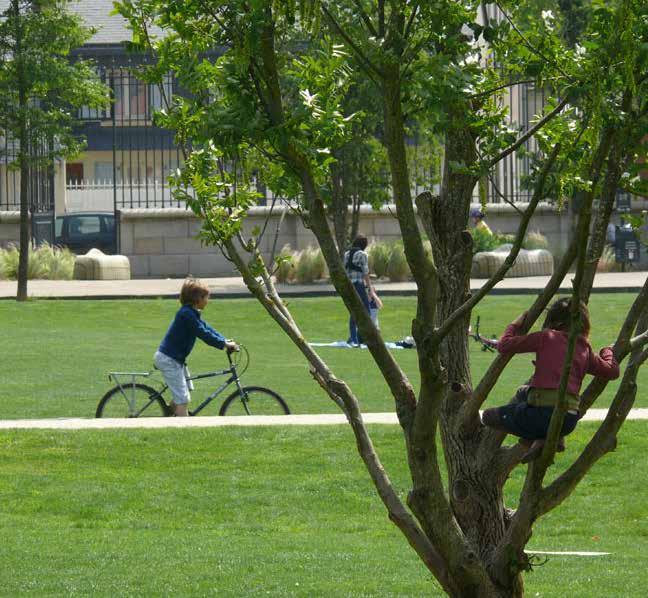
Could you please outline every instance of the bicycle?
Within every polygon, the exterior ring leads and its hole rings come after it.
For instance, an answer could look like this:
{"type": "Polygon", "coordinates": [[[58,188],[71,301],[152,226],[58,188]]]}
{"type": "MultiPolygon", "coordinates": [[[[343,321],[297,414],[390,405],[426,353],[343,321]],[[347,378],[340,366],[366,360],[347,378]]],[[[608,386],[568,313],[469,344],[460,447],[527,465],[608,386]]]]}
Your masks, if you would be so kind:
{"type": "Polygon", "coordinates": [[[481,335],[479,331],[480,325],[480,317],[477,315],[475,328],[474,332],[471,326],[468,331],[468,336],[472,338],[481,345],[481,350],[486,351],[495,352],[496,350],[498,341],[497,338],[488,338],[481,335]]]}
{"type": "MultiPolygon", "coordinates": [[[[230,368],[186,377],[191,389],[193,381],[220,376],[230,375],[228,379],[209,395],[193,410],[188,412],[190,416],[195,416],[200,412],[229,386],[235,383],[236,389],[223,401],[218,415],[290,415],[289,407],[279,394],[267,388],[256,386],[242,387],[240,379],[250,364],[249,353],[245,347],[240,345],[239,357],[233,361],[231,352],[227,352],[230,368]],[[246,361],[242,371],[238,370],[244,355],[246,361]]],[[[108,378],[117,383],[99,401],[95,414],[96,418],[107,417],[122,417],[173,416],[172,403],[167,404],[163,396],[169,387],[162,382],[159,390],[137,381],[140,377],[147,378],[153,374],[155,370],[147,372],[109,372],[108,378]]]]}

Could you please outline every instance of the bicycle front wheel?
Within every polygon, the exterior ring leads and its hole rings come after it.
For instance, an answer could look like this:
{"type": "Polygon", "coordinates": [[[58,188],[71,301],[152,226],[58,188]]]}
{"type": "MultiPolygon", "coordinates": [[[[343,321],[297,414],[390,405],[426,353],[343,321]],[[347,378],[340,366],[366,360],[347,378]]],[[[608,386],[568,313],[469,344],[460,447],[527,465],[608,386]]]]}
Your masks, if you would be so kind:
{"type": "Polygon", "coordinates": [[[120,386],[116,386],[108,391],[100,401],[97,407],[96,418],[111,418],[164,416],[168,415],[168,407],[158,391],[148,386],[141,384],[128,383],[120,386]]]}
{"type": "Polygon", "coordinates": [[[226,415],[230,416],[241,415],[286,415],[290,413],[289,407],[280,395],[266,388],[260,387],[243,387],[242,393],[237,390],[228,397],[224,401],[219,412],[221,416],[226,415]]]}

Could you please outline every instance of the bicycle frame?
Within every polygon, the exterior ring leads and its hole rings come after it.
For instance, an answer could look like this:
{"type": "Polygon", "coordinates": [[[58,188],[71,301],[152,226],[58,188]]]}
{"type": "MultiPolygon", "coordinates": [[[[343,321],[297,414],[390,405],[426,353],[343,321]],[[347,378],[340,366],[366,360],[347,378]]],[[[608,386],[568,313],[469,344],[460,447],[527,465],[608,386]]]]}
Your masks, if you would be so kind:
{"type": "MultiPolygon", "coordinates": [[[[165,383],[155,394],[151,395],[148,401],[141,409],[137,410],[134,397],[137,377],[149,377],[152,372],[109,372],[108,377],[113,380],[128,403],[129,413],[129,417],[138,417],[153,403],[160,397],[162,397],[169,387],[165,383]],[[119,376],[125,376],[130,377],[130,382],[124,382],[120,381],[119,376]],[[132,389],[131,396],[128,396],[128,386],[132,389]]],[[[231,367],[225,369],[192,376],[186,378],[187,382],[231,374],[226,381],[200,403],[196,409],[188,411],[189,416],[195,416],[201,411],[227,388],[234,382],[242,397],[242,401],[246,411],[249,415],[247,404],[247,398],[243,396],[242,388],[236,364],[232,362],[231,354],[228,352],[227,356],[231,367]]]]}
{"type": "MultiPolygon", "coordinates": [[[[237,371],[236,366],[231,360],[231,356],[228,352],[228,358],[230,362],[230,368],[225,369],[220,371],[201,374],[187,378],[187,382],[202,379],[231,374],[231,376],[213,392],[204,399],[200,405],[196,409],[187,411],[191,417],[192,416],[196,415],[218,396],[229,386],[234,382],[242,395],[242,389],[237,371]]],[[[247,412],[247,406],[244,398],[243,403],[247,412]]]]}
{"type": "Polygon", "coordinates": [[[110,372],[108,375],[109,380],[113,380],[128,403],[129,413],[129,417],[139,417],[145,409],[146,409],[169,387],[165,385],[161,391],[152,396],[150,400],[138,412],[136,409],[134,394],[135,394],[136,377],[149,377],[151,372],[110,372]],[[130,398],[125,391],[124,386],[118,377],[120,376],[130,376],[131,380],[130,387],[132,391],[130,398]]]}

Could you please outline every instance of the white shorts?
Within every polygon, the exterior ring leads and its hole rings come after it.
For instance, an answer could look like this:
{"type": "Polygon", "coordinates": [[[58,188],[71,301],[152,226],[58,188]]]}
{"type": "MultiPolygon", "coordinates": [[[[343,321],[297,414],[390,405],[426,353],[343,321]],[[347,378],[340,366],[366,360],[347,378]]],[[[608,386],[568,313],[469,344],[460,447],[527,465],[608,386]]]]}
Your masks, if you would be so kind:
{"type": "Polygon", "coordinates": [[[160,371],[173,396],[173,402],[177,405],[181,405],[189,403],[190,399],[190,391],[194,387],[187,379],[190,375],[188,370],[185,366],[174,359],[158,351],[154,354],[154,361],[155,365],[160,371]]]}

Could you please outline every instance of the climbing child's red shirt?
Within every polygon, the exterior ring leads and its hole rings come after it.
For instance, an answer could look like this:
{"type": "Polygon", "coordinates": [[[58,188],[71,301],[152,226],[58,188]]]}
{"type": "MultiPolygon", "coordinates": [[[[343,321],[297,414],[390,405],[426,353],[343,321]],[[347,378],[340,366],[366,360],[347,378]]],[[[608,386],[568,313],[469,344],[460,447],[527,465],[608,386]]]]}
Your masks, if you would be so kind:
{"type": "MultiPolygon", "coordinates": [[[[519,326],[510,323],[496,346],[501,354],[536,353],[535,371],[529,383],[531,387],[547,389],[558,389],[568,343],[568,333],[551,329],[545,329],[539,332],[519,335],[519,326]]],[[[579,394],[583,379],[587,373],[610,381],[619,377],[619,366],[610,347],[604,347],[597,355],[592,349],[587,339],[582,335],[577,338],[567,388],[567,392],[575,395],[579,394]]]]}

